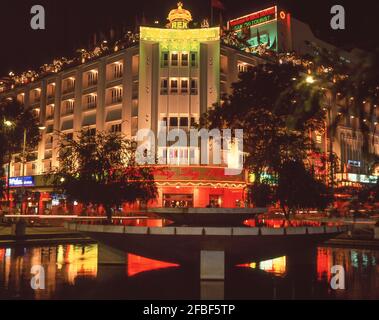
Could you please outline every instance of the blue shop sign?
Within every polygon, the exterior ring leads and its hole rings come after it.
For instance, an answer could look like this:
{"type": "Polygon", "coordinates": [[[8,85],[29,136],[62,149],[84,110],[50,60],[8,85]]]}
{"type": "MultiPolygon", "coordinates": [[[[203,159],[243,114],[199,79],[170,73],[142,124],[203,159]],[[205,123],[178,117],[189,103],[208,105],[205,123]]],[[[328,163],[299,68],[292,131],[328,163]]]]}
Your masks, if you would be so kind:
{"type": "Polygon", "coordinates": [[[34,177],[30,176],[27,176],[23,177],[13,177],[9,178],[9,186],[12,187],[31,187],[35,186],[34,179],[34,177]]]}

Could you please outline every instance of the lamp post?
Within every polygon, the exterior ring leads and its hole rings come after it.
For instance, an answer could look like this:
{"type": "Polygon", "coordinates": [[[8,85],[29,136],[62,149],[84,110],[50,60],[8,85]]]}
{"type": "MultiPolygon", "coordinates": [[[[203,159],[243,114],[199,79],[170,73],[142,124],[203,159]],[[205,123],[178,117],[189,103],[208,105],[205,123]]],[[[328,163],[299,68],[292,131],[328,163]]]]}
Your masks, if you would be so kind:
{"type": "Polygon", "coordinates": [[[27,135],[26,128],[24,128],[23,139],[23,143],[22,162],[22,195],[21,210],[21,214],[22,216],[24,212],[23,205],[25,197],[25,184],[24,186],[25,178],[25,173],[26,155],[26,137],[27,135]]]}
{"type": "MultiPolygon", "coordinates": [[[[10,213],[11,206],[10,195],[10,169],[11,159],[11,155],[9,152],[9,156],[7,168],[7,195],[8,209],[8,213],[10,213]]],[[[12,121],[4,120],[4,124],[7,128],[11,128],[13,125],[12,121]]]]}
{"type": "MultiPolygon", "coordinates": [[[[23,133],[23,138],[22,159],[22,195],[21,210],[21,214],[24,214],[23,205],[25,194],[25,167],[27,160],[26,154],[27,134],[27,128],[24,128],[23,133]]],[[[10,165],[8,165],[8,170],[7,185],[8,191],[7,189],[8,195],[9,209],[10,211],[10,199],[9,201],[10,193],[10,187],[9,183],[10,177],[10,165]]],[[[14,127],[15,123],[11,121],[7,120],[4,120],[4,124],[9,128],[14,127]]],[[[37,128],[41,131],[45,130],[47,128],[44,126],[40,126],[37,128]]]]}

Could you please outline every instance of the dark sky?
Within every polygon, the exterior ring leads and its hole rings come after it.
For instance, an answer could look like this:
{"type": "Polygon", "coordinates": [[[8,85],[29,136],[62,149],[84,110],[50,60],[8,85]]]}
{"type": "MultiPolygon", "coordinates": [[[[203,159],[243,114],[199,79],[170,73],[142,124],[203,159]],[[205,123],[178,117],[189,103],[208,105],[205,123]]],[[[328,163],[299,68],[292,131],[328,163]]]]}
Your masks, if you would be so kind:
{"type": "MultiPolygon", "coordinates": [[[[137,16],[144,14],[147,20],[153,21],[157,19],[161,22],[165,20],[170,9],[176,7],[176,0],[160,0],[156,1],[146,0],[90,0],[1,0],[0,23],[0,37],[1,41],[0,60],[0,77],[7,74],[10,70],[18,72],[30,69],[36,69],[44,63],[50,62],[54,57],[67,56],[73,56],[76,48],[87,46],[92,35],[97,32],[109,33],[110,27],[121,28],[123,26],[134,27],[137,16]],[[30,8],[36,4],[44,5],[46,12],[46,30],[33,31],[30,27],[30,8]]],[[[378,23],[379,1],[373,0],[348,1],[344,0],[280,0],[275,2],[283,6],[297,18],[310,24],[314,32],[321,38],[339,46],[350,47],[355,46],[367,49],[372,49],[378,45],[378,23]],[[335,4],[345,5],[346,13],[346,31],[333,31],[330,27],[330,7],[335,4]]],[[[225,13],[226,17],[232,18],[275,4],[273,0],[221,0],[227,9],[225,13]]],[[[184,7],[191,10],[195,21],[200,21],[205,17],[210,17],[210,0],[184,0],[184,7]]]]}

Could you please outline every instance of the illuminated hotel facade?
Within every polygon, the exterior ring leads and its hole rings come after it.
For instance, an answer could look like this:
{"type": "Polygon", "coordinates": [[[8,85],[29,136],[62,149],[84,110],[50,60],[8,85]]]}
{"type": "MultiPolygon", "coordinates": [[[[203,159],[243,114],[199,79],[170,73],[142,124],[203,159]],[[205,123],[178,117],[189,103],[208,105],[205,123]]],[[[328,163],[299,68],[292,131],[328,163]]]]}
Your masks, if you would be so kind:
{"type": "MultiPolygon", "coordinates": [[[[192,15],[179,3],[178,8],[171,11],[168,17],[169,22],[166,28],[140,26],[139,42],[122,49],[117,48],[95,59],[84,59],[75,65],[46,75],[2,93],[0,83],[0,96],[16,98],[27,107],[34,109],[45,129],[38,147],[28,158],[25,170],[26,178],[22,178],[22,162],[12,162],[10,173],[13,191],[23,183],[32,191],[41,191],[40,208],[49,210],[56,201],[50,188],[41,177],[59,164],[57,151],[58,141],[57,131],[74,136],[81,130],[120,132],[133,139],[139,129],[150,129],[157,134],[162,121],[166,122],[168,129],[180,128],[187,131],[198,121],[200,116],[220,100],[223,94],[231,94],[231,84],[237,81],[239,73],[248,70],[249,66],[265,63],[264,58],[229,46],[222,40],[220,27],[210,27],[204,21],[201,28],[190,28],[192,15]]],[[[177,206],[204,207],[211,204],[226,207],[243,206],[246,198],[247,175],[226,176],[222,166],[202,166],[190,165],[192,159],[199,159],[199,149],[183,148],[162,148],[157,151],[158,156],[167,156],[169,166],[155,177],[159,192],[155,206],[177,206]]],[[[307,25],[295,19],[288,13],[274,7],[229,21],[228,28],[241,33],[245,25],[249,26],[251,48],[257,47],[256,42],[265,44],[268,49],[276,51],[297,51],[304,54],[307,49],[303,40],[313,40],[327,47],[328,45],[317,40],[307,25]]],[[[350,152],[345,161],[362,161],[357,153],[350,152]]],[[[328,144],[322,136],[319,142],[321,151],[328,144]]],[[[341,154],[341,143],[335,141],[335,152],[341,154]]]]}

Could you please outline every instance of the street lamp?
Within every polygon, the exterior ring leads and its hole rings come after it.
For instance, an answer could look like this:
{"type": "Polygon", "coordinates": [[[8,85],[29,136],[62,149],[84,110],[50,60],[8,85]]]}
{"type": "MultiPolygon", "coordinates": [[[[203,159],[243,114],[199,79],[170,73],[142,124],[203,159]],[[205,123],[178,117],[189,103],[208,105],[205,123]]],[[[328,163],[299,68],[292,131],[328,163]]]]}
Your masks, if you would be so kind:
{"type": "Polygon", "coordinates": [[[309,75],[308,75],[305,80],[307,84],[311,84],[315,83],[316,80],[315,80],[313,76],[309,75]]]}

